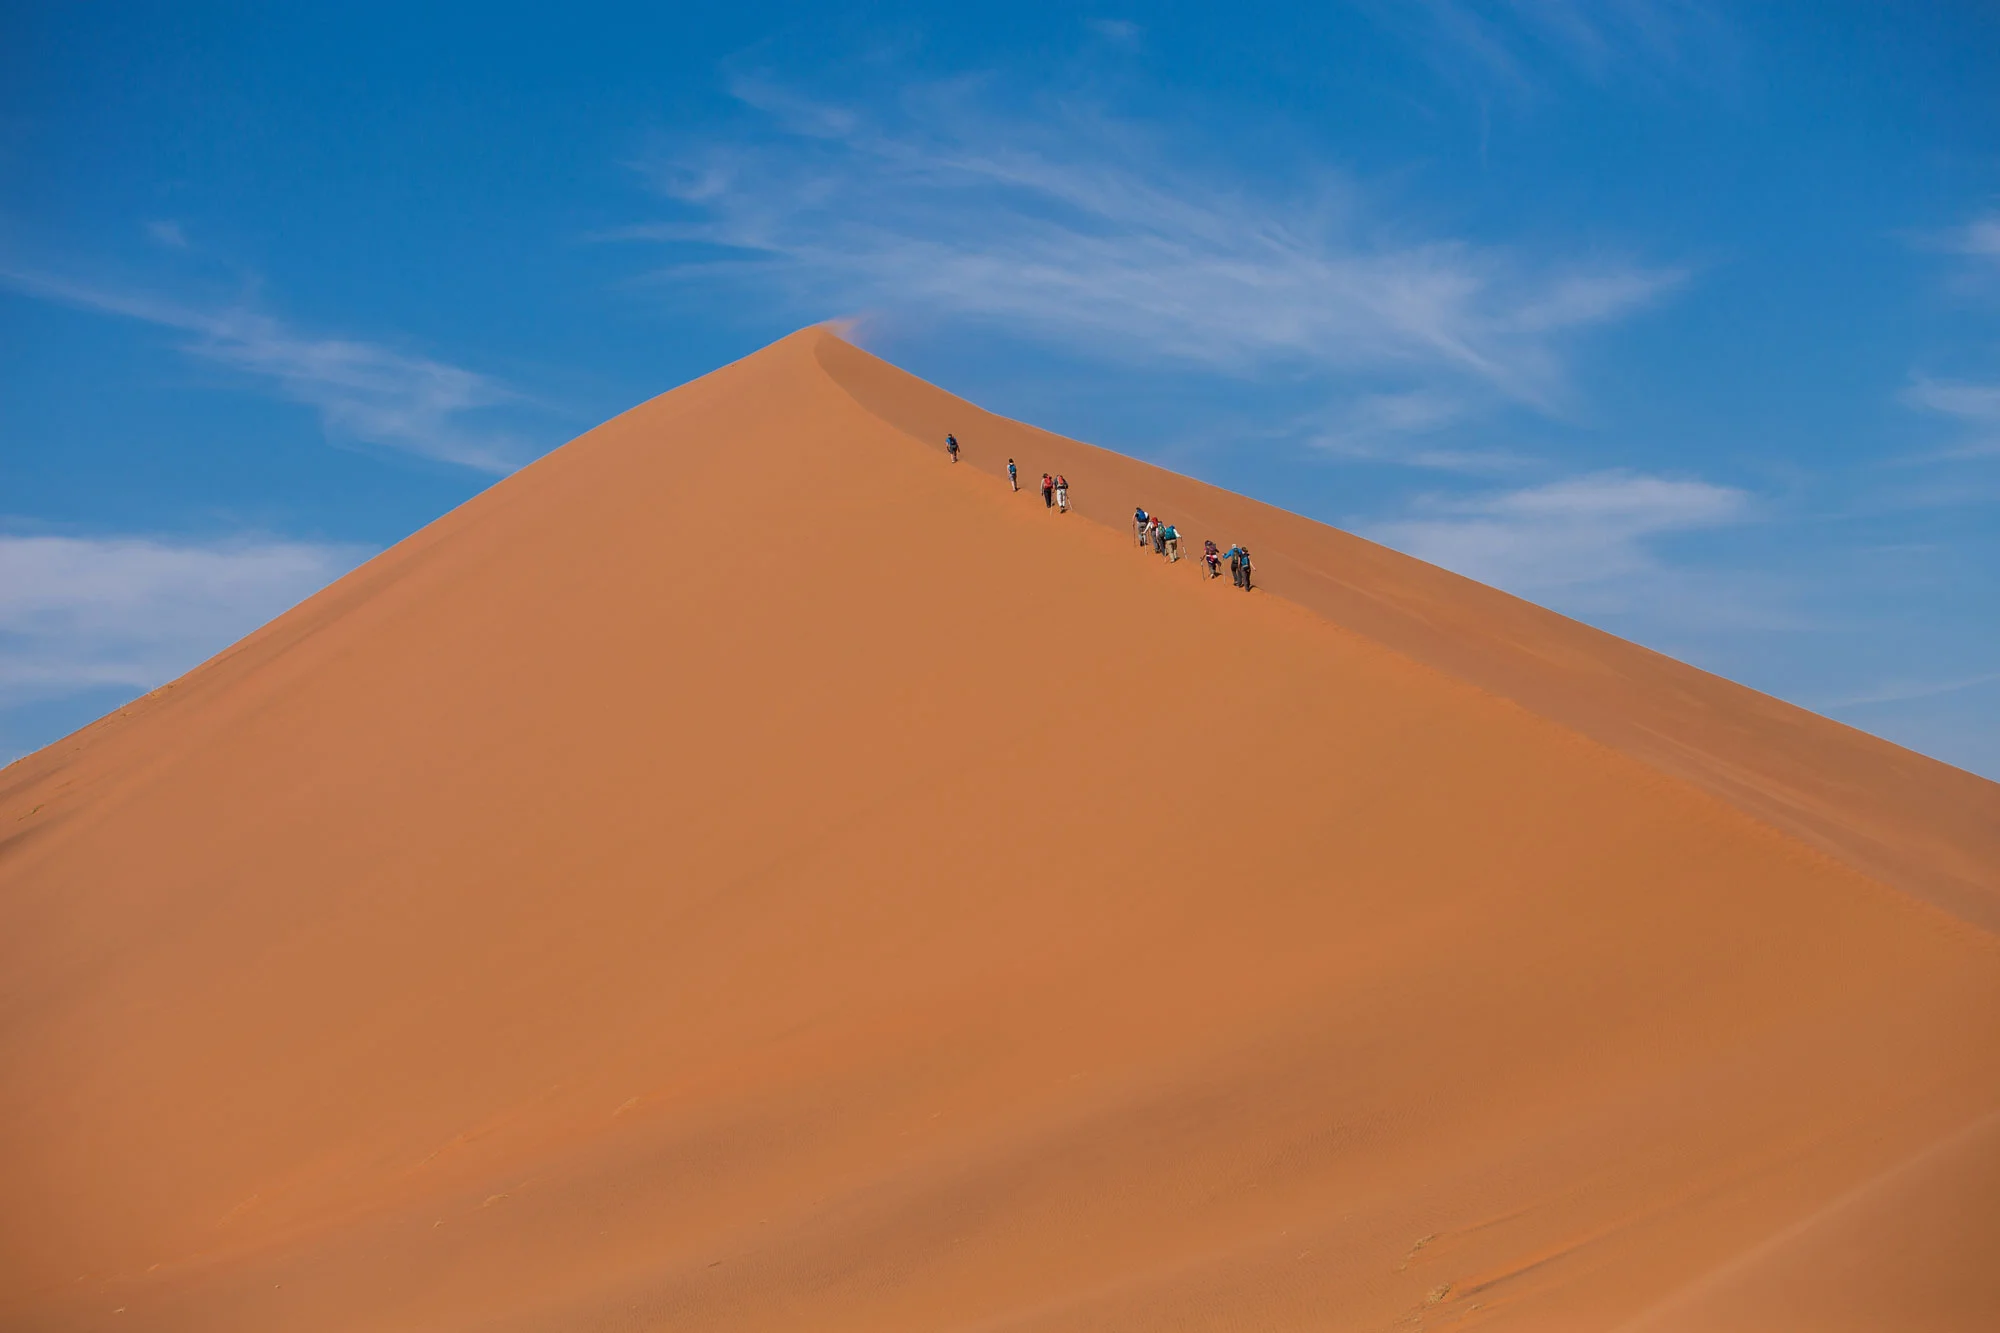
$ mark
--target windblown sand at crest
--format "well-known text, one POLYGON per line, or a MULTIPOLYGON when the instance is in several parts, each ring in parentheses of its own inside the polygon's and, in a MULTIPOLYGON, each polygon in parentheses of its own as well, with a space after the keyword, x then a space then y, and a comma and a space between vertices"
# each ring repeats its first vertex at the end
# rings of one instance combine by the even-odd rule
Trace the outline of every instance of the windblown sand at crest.
POLYGON ((0 1224, 0 1312, 30 1328, 1608 1327, 1748 1311, 1761 1266, 1869 1285, 1855 1307, 1908 1310, 1913 1328, 1977 1328, 1995 1313, 1980 1275, 1914 1253, 1855 1274, 1851 1239, 1908 1215, 1951 1216, 1965 1255, 2000 1243, 1988 1120, 2000 1105, 2000 789, 1323 527, 971 409, 815 329, 642 406, 499 485, 202 668, 0 777, 0 1057, 9 1073, 0 1124, 15 1201, 0 1224), (1262 556, 1267 593, 1245 597, 1139 554, 1115 526, 1137 499, 1262 556), (993 479, 1007 457, 1068 472, 1080 513, 1059 517, 993 479), (944 462, 944 429, 965 441, 968 467, 944 462))

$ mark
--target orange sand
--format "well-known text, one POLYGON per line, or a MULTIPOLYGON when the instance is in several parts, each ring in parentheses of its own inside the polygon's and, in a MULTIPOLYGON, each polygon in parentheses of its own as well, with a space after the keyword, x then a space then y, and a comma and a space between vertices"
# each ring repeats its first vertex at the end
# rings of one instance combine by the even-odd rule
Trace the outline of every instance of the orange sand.
POLYGON ((0 1327, 194 1330, 1073 1329, 1992 1329, 2000 1310, 2000 788, 1309 521, 976 410, 815 329, 625 414, 501 484, 186 677, 0 775, 0 1327), (1264 592, 1250 597, 1134 550, 1125 523, 1134 501, 1259 554, 1264 592), (1031 489, 1044 467, 1068 473, 1079 513, 1051 516, 1031 489), (993 478, 1012 452, 1025 475, 1019 496, 993 478))

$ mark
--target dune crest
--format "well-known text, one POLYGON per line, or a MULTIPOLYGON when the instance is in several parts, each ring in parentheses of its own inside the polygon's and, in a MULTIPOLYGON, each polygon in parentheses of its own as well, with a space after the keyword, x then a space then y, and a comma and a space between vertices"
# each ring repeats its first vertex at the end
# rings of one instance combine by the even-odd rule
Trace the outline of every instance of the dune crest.
POLYGON ((0 774, 0 1136, 13 1202, 0 1218, 0 1325, 53 1329, 376 1329, 1748 1328, 1815 1298, 1933 1330, 1990 1326, 2000 1160, 2000 788, 1306 520, 980 411, 811 329, 619 416, 480 496, 187 676, 0 774), (1123 522, 1134 500, 1259 553, 1265 592, 1248 597, 1135 550, 1123 522), (1059 517, 995 480, 1007 458, 1070 475, 1077 513, 1059 517))

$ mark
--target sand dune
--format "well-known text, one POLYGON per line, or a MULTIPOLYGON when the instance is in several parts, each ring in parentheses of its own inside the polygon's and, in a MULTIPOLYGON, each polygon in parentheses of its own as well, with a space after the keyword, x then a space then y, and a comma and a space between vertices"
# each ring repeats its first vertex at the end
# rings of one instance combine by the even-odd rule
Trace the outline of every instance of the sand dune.
POLYGON ((1991 1328, 2000 1315, 1989 1256, 2000 1246, 2000 788, 1303 519, 978 411, 815 329, 639 407, 514 476, 173 685, 0 773, 0 1138, 11 1197, 0 1219, 0 1325, 41 1329, 1518 1329, 1991 1328), (1266 591, 1250 597, 1134 550, 1122 524, 1135 500, 1260 553, 1266 591), (994 480, 1006 457, 1069 473, 1080 512, 1062 518, 994 480))

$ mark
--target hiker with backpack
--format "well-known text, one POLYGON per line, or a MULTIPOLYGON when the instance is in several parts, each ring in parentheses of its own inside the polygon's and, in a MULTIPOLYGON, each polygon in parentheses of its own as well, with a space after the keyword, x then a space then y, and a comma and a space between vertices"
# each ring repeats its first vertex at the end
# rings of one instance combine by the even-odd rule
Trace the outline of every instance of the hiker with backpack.
POLYGON ((1234 585, 1240 588, 1247 587, 1247 568, 1248 552, 1240 543, 1232 546, 1223 556, 1229 563, 1234 585))
POLYGON ((1134 528, 1135 544, 1143 545, 1146 540, 1147 530, 1150 516, 1142 506, 1135 508, 1134 517, 1134 528))
POLYGON ((1014 458, 1008 458, 1007 470, 1011 488, 1018 493, 1018 472, 1014 458))
POLYGON ((1165 556, 1165 522, 1156 514, 1152 519, 1149 528, 1149 535, 1155 554, 1165 556))
POLYGON ((1220 554, 1217 544, 1212 539, 1204 541, 1203 559, 1207 570, 1207 577, 1212 580, 1219 577, 1220 572, 1219 568, 1220 554))
POLYGON ((1055 479, 1055 495, 1058 511, 1064 513, 1068 512, 1068 484, 1065 475, 1058 474, 1055 479))
POLYGON ((946 447, 951 462, 955 464, 959 459, 960 446, 954 435, 948 433, 946 440, 946 447))
POLYGON ((1045 472, 1041 480, 1041 491, 1046 508, 1053 508, 1055 481, 1052 475, 1045 472))
POLYGON ((1179 546, 1180 538, 1177 527, 1170 523, 1163 526, 1162 533, 1163 553, 1169 563, 1177 563, 1180 558, 1179 546))

